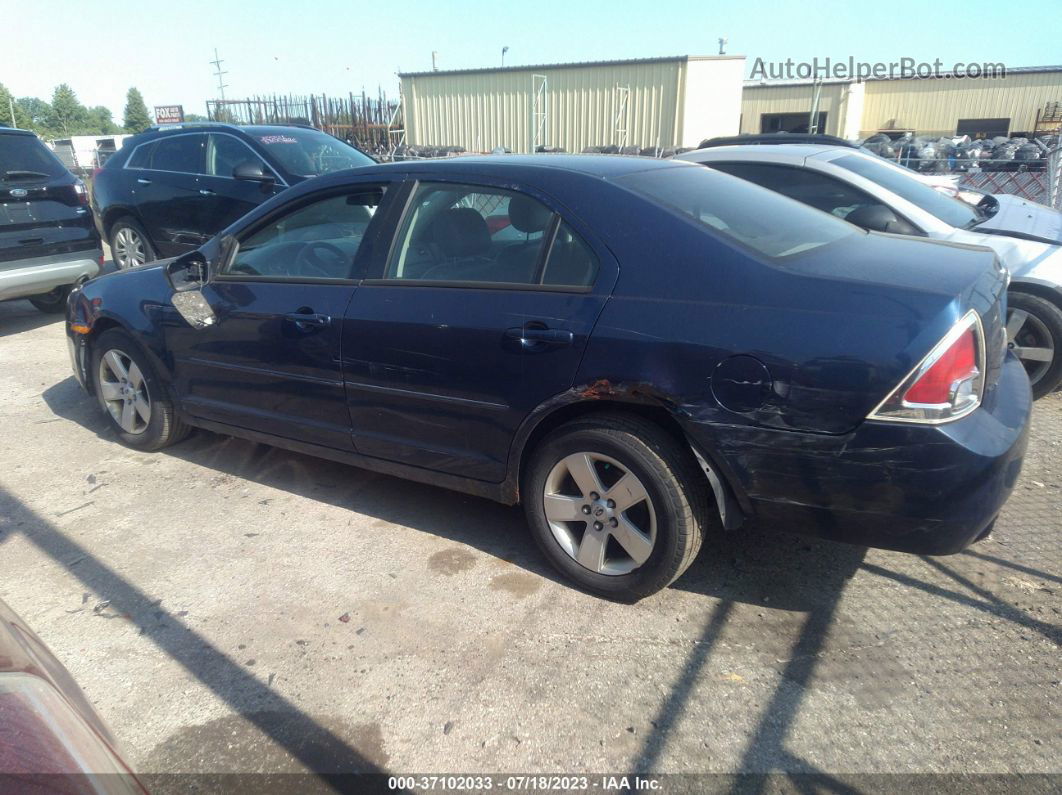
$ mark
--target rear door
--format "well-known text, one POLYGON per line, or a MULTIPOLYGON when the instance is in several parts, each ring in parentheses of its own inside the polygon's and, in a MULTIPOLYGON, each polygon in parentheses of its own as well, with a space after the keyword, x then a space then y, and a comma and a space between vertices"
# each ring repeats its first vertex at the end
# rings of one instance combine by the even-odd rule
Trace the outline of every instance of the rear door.
MULTIPOLYGON (((164 136, 143 146, 151 146, 149 161, 138 169, 126 167, 136 171, 133 187, 134 201, 146 230, 160 257, 178 255, 201 245, 210 237, 203 232, 208 210, 198 181, 205 168, 205 154, 208 136, 203 131, 164 136)), ((141 162, 134 152, 131 163, 141 162)))
POLYGON ((260 165, 265 173, 275 173, 253 149, 240 139, 228 133, 212 132, 208 138, 205 162, 205 174, 199 178, 198 184, 206 209, 202 216, 202 233, 209 238, 227 227, 286 186, 278 176, 272 186, 233 178, 233 170, 242 163, 253 162, 260 165))
POLYGON ((355 448, 362 454, 492 482, 503 480, 512 436, 522 420, 539 404, 571 387, 588 338, 618 275, 617 264, 586 228, 565 217, 547 197, 524 189, 476 180, 476 184, 425 181, 414 186, 390 253, 376 262, 374 277, 362 282, 347 311, 343 335, 343 359, 355 448))
POLYGON ((94 252, 100 247, 88 207, 85 188, 44 144, 33 135, 0 133, 0 267, 20 267, 23 260, 72 254, 83 251, 94 252))

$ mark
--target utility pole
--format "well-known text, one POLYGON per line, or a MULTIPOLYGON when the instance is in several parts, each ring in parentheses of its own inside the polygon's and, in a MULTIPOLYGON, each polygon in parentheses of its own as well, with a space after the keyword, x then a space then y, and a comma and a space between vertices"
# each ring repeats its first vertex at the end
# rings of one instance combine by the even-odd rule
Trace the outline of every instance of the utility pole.
POLYGON ((214 75, 217 79, 218 83, 218 89, 221 101, 225 101, 224 89, 228 86, 223 83, 223 76, 229 72, 221 70, 221 66, 224 61, 219 58, 217 47, 215 50, 215 59, 209 63, 215 66, 215 70, 214 75))
POLYGON ((505 56, 509 49, 509 46, 503 46, 501 53, 501 65, 504 69, 505 61, 505 56))
POLYGON ((438 71, 437 64, 437 55, 438 55, 437 51, 432 51, 432 71, 438 71))
POLYGON ((728 42, 728 38, 718 37, 719 49, 719 55, 725 55, 725 47, 728 42))
POLYGON ((14 104, 13 97, 9 95, 9 109, 11 120, 11 124, 12 128, 17 128, 17 125, 15 115, 14 104))

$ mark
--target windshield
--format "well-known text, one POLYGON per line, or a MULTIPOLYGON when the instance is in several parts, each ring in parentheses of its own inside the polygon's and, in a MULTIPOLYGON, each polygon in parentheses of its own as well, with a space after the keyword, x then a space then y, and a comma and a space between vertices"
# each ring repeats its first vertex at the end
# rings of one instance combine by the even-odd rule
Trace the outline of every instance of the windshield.
POLYGON ((16 181, 59 177, 66 173, 66 168, 53 152, 34 136, 13 134, 0 134, 0 180, 9 182, 16 181))
POLYGON ((973 207, 957 199, 948 196, 921 181, 915 176, 876 157, 851 154, 830 161, 885 188, 922 209, 950 226, 964 228, 977 223, 980 219, 973 207))
POLYGON ((308 177, 374 164, 371 159, 356 149, 333 137, 317 130, 287 129, 273 133, 257 134, 257 139, 288 173, 308 177))
POLYGON ((839 219, 747 181, 705 168, 660 168, 618 178, 617 182, 687 215, 715 231, 770 257, 780 257, 808 251, 857 233, 854 227, 839 219))

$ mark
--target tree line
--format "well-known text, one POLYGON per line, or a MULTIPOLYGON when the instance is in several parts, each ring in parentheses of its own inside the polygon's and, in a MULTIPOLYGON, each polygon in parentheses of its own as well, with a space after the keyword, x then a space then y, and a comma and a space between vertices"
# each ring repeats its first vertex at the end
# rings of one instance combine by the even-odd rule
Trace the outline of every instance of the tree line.
MULTIPOLYGON (((134 87, 129 88, 121 124, 116 123, 110 110, 103 106, 86 107, 79 101, 75 92, 68 84, 62 83, 55 88, 50 103, 36 97, 14 98, 4 85, 0 83, 0 126, 14 127, 31 130, 46 139, 66 138, 77 135, 104 135, 141 132, 155 123, 140 91, 134 87)), ((186 121, 205 120, 195 114, 186 114, 186 121)))

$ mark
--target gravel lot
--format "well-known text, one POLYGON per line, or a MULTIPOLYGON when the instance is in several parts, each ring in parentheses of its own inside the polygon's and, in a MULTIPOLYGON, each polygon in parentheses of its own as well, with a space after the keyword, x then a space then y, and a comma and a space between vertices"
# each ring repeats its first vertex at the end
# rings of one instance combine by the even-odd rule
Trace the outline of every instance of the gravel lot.
POLYGON ((774 771, 825 773, 857 784, 865 773, 1062 773, 1062 575, 1060 446, 1062 394, 1038 402, 1024 475, 989 540, 956 557, 924 558, 745 530, 711 538, 691 570, 671 588, 634 606, 607 604, 560 583, 535 550, 517 509, 201 431, 170 451, 146 455, 121 447, 70 373, 61 321, 22 302, 0 303, 0 595, 34 627, 73 674, 120 740, 135 768, 149 774, 373 769, 386 772, 719 773, 774 771))

